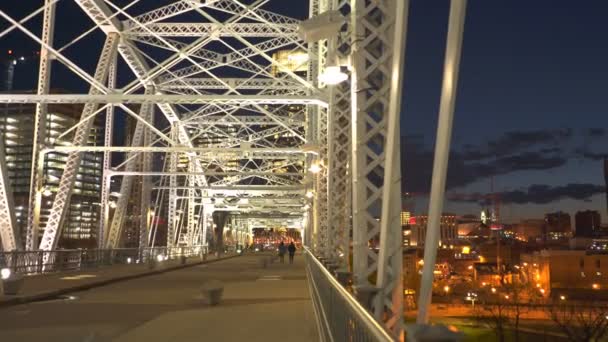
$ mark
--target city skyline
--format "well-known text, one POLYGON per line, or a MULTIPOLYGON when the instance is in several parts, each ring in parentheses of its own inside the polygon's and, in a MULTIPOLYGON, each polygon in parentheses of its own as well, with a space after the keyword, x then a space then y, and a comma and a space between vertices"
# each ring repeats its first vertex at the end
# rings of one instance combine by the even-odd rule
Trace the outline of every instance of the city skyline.
MULTIPOLYGON (((510 221, 517 221, 521 218, 543 217, 544 213, 562 210, 573 214, 578 210, 599 210, 605 223, 608 219, 601 157, 608 154, 608 105, 602 93, 604 79, 608 79, 608 66, 603 62, 608 56, 608 46, 598 43, 608 27, 602 15, 608 8, 606 3, 586 1, 574 7, 565 1, 511 1, 506 3, 485 2, 470 4, 466 19, 462 63, 454 121, 451 158, 448 170, 447 193, 489 194, 493 180, 494 191, 503 193, 501 216, 510 221)), ((402 117, 402 135, 403 183, 406 191, 426 193, 430 188, 430 178, 442 69, 448 2, 412 1, 409 16, 408 42, 406 55, 404 113, 402 117)), ((481 208, 476 202, 448 201, 444 211, 477 214, 481 208)), ((427 210, 425 201, 421 200, 417 209, 427 210)))

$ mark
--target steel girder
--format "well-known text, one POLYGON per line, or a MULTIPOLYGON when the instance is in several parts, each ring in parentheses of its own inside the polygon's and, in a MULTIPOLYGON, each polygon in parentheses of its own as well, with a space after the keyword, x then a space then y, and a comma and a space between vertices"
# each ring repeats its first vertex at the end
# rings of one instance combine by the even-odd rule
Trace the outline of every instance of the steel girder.
MULTIPOLYGON (((146 24, 146 28, 158 35, 165 37, 199 37, 214 34, 219 37, 230 37, 237 35, 244 37, 276 37, 280 35, 288 35, 297 40, 297 24, 283 24, 278 27, 281 33, 277 33, 276 29, 266 24, 260 23, 236 23, 229 26, 230 30, 224 29, 224 25, 220 25, 211 23, 154 23, 150 24, 146 24)), ((143 36, 151 36, 150 32, 130 22, 126 22, 123 34, 130 37, 143 36)))
MULTIPOLYGON (((350 79, 331 88, 328 124, 328 207, 328 219, 330 247, 330 257, 345 268, 349 269, 351 213, 351 194, 352 186, 349 168, 351 164, 351 109, 352 105, 351 96, 351 84, 350 79)), ((334 44, 334 52, 339 60, 347 60, 350 54, 350 25, 346 24, 334 44)), ((346 17, 350 16, 350 0, 332 0, 332 10, 338 10, 346 17)))
MULTIPOLYGON (((42 193, 37 190, 43 187, 43 178, 39 176, 39 170, 44 166, 39 164, 40 159, 38 157, 39 149, 46 144, 46 128, 47 104, 37 104, 34 120, 34 126, 32 150, 32 165, 30 181, 30 192, 28 212, 28 221, 26 235, 26 250, 35 250, 38 246, 38 241, 40 218, 40 212, 34 208, 41 208, 42 198, 42 193)), ((41 95, 48 94, 50 89, 51 61, 52 60, 50 51, 46 47, 41 47, 40 52, 40 57, 37 94, 41 95)), ((53 0, 45 0, 45 8, 43 12, 43 19, 41 41, 48 46, 53 46, 56 4, 50 2, 53 0)))
MULTIPOLYGON (((68 210, 74 184, 79 168, 82 155, 76 152, 68 154, 65 168, 60 181, 44 232, 44 234, 39 248, 42 250, 51 250, 56 248, 60 235, 65 215, 68 210)), ((109 71, 109 67, 117 51, 119 36, 115 33, 111 33, 107 35, 97 66, 95 73, 94 78, 98 83, 105 83, 107 79, 109 71)), ((78 126, 72 144, 78 146, 86 144, 93 124, 93 120, 88 120, 90 116, 98 107, 94 104, 86 104, 82 112, 81 120, 87 122, 78 126)), ((96 88, 91 86, 90 93, 93 97, 101 92, 96 88)), ((39 213, 40 207, 38 206, 35 210, 39 213)), ((48 253, 44 255, 48 258, 48 253)))
POLYGON ((385 319, 387 327, 397 336, 402 334, 403 321, 402 262, 402 235, 401 226, 397 221, 401 207, 401 180, 399 172, 399 122, 403 57, 408 1, 386 0, 373 1, 351 0, 352 9, 353 75, 352 94, 354 103, 352 128, 353 132, 353 272, 355 285, 359 287, 369 286, 369 276, 375 273, 377 291, 372 301, 372 311, 378 320, 385 319), (377 244, 379 252, 370 247, 370 243, 377 244))
MULTIPOLYGON (((122 231, 127 214, 128 204, 131 198, 131 194, 134 181, 134 177, 128 176, 124 176, 121 183, 120 193, 108 235, 105 248, 111 249, 120 247, 120 240, 122 231)), ((142 122, 138 121, 134 131, 131 143, 132 147, 142 146, 145 141, 145 128, 142 122)), ((130 153, 127 157, 131 157, 125 167, 125 172, 134 172, 138 169, 138 164, 149 166, 150 161, 146 159, 144 163, 136 158, 134 153, 130 153)), ((140 116, 148 120, 152 117, 152 105, 143 105, 140 110, 140 116)), ((106 174, 111 175, 109 169, 106 174)), ((142 200, 144 195, 142 190, 142 200)), ((149 155, 150 154, 144 154, 144 156, 149 155)))
POLYGON ((20 242, 19 232, 17 231, 16 220, 14 209, 13 193, 12 192, 8 175, 5 151, 4 136, 0 136, 0 235, 1 247, 3 251, 14 251, 22 249, 20 242))
POLYGON ((8 95, 0 94, 0 103, 13 104, 35 103, 44 104, 59 104, 63 103, 74 104, 175 104, 221 104, 247 106, 274 105, 307 105, 328 106, 324 98, 317 96, 281 96, 245 95, 164 95, 160 94, 146 95, 101 94, 96 93, 94 94, 72 94, 68 95, 60 94, 55 95, 19 94, 14 94, 8 95))

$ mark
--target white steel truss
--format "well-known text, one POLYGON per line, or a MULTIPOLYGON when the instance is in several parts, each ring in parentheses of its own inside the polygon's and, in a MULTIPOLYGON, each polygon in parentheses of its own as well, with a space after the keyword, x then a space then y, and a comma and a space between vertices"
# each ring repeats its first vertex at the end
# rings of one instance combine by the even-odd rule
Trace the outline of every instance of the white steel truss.
POLYGON ((18 232, 16 228, 16 219, 14 209, 14 205, 13 196, 8 175, 4 143, 4 137, 0 135, 0 238, 1 246, 3 251, 13 251, 21 249, 18 232))
POLYGON ((369 277, 375 273, 377 290, 372 301, 374 315, 378 320, 388 316, 386 323, 395 335, 401 334, 403 322, 402 259, 402 231, 398 219, 401 207, 401 184, 398 148, 399 144, 399 118, 401 91, 401 79, 408 1, 381 0, 377 1, 353 0, 351 4, 352 16, 353 68, 352 95, 354 103, 352 115, 353 147, 353 275, 355 284, 361 288, 369 286, 369 277), (376 249, 369 247, 370 242, 378 244, 376 249))
MULTIPOLYGON (((82 155, 79 153, 73 152, 68 155, 65 169, 61 178, 58 190, 54 200, 39 248, 42 250, 51 250, 56 248, 60 236, 63 223, 69 205, 73 187, 75 182, 82 155)), ((94 79, 100 83, 105 83, 107 79, 110 65, 117 51, 119 36, 115 33, 108 34, 95 72, 94 79)), ((77 146, 86 144, 89 133, 94 121, 86 119, 95 111, 97 106, 94 103, 85 105, 82 113, 81 120, 86 120, 85 124, 80 125, 77 129, 72 144, 77 146)), ((91 85, 90 95, 97 95, 100 91, 91 85)), ((34 209, 39 213, 40 208, 34 209)), ((41 192, 42 188, 37 190, 41 192)), ((38 226, 33 228, 37 230, 38 226)))
MULTIPOLYGON (((89 74, 78 60, 71 60, 63 48, 54 48, 55 0, 45 0, 42 34, 40 38, 2 11, 0 16, 41 46, 38 90, 32 94, 0 94, 0 104, 36 104, 30 207, 25 249, 37 249, 43 186, 44 157, 52 152, 68 155, 39 248, 47 251, 58 246, 83 153, 104 153, 98 246, 120 248, 127 217, 138 217, 135 229, 139 246, 207 244, 213 211, 229 211, 238 244, 250 237, 252 228, 262 225, 281 225, 303 229, 305 241, 315 252, 352 273, 356 291, 374 286, 371 312, 398 337, 402 330, 401 253, 401 230, 397 220, 400 209, 400 160, 398 150, 401 79, 408 0, 309 0, 309 17, 336 10, 344 16, 345 24, 331 38, 305 43, 299 36, 300 20, 269 11, 267 3, 279 0, 176 0, 161 6, 152 1, 138 1, 120 6, 109 0, 74 0, 106 39, 94 73, 89 74), (49 141, 44 130, 48 105, 82 105, 80 121, 62 134, 75 133, 72 140, 49 141), (55 72, 71 72, 88 85, 89 93, 50 94, 52 61, 66 65, 55 72), (317 80, 335 62, 350 76, 348 82, 329 86, 317 80), (135 124, 130 143, 121 146, 113 144, 114 128, 123 119, 135 124), (90 147, 87 138, 99 113, 106 116, 103 145, 90 147), (167 220, 166 242, 156 237, 160 217, 167 220), (112 201, 111 179, 122 179, 116 202, 112 201), (119 166, 111 162, 113 157, 125 155, 119 166), (318 174, 308 171, 318 165, 318 174), (354 261, 350 264, 351 241, 354 261), (162 167, 155 162, 162 155, 162 167)), ((0 220, 0 231, 4 249, 21 249, 14 225, 0 220)), ((0 177, 0 215, 10 221, 11 205, 7 199, 6 169, 0 177)), ((77 46, 86 33, 70 42, 66 47, 77 46)))

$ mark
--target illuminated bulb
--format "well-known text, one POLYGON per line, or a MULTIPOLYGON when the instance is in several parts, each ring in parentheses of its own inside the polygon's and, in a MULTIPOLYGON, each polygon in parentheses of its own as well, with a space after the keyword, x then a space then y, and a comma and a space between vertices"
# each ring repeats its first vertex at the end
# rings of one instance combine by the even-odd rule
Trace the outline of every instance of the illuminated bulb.
POLYGON ((560 295, 560 300, 563 300, 561 301, 566 300, 566 297, 564 295, 560 295))
POLYGON ((313 163, 309 169, 312 173, 319 173, 321 170, 321 166, 317 163, 313 163))
POLYGON ((127 263, 130 264, 132 263, 132 260, 129 256, 127 259, 127 263))
POLYGON ((592 288, 596 290, 600 288, 599 284, 595 283, 593 285, 592 283, 592 288))
POLYGON ((4 268, 0 270, 0 276, 2 280, 8 279, 11 275, 11 270, 8 268, 4 268))
POLYGON ((307 191, 305 195, 307 198, 312 198, 314 195, 312 191, 307 191))
POLYGON ((342 72, 339 66, 328 66, 325 70, 319 77, 319 81, 328 85, 335 85, 345 81, 348 79, 348 75, 342 72))
POLYGON ((494 293, 496 293, 497 289, 496 291, 496 288, 491 288, 491 292, 494 293))
POLYGON ((44 195, 42 196, 48 197, 52 195, 52 191, 50 189, 46 188, 47 189, 44 189, 42 193, 44 195))
POLYGON ((162 262, 164 258, 163 257, 163 256, 159 254, 158 256, 157 254, 157 261, 162 262))
POLYGON ((116 208, 117 206, 116 202, 112 201, 110 201, 109 204, 110 208, 116 208))

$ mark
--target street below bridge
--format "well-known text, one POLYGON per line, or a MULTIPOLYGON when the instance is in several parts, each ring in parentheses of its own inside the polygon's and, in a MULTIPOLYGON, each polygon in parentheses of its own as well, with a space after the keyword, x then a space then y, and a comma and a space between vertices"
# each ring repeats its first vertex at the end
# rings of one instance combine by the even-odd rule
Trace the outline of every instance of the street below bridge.
POLYGON ((71 293, 65 297, 0 308, 0 341, 231 341, 272 341, 279 340, 302 341, 317 341, 318 337, 314 314, 306 279, 303 256, 297 255, 294 265, 274 263, 263 269, 258 262, 262 256, 253 254, 189 267, 164 273, 118 282, 84 291, 71 293), (207 280, 220 280, 224 285, 224 294, 221 304, 211 307, 202 298, 201 287, 207 280))

